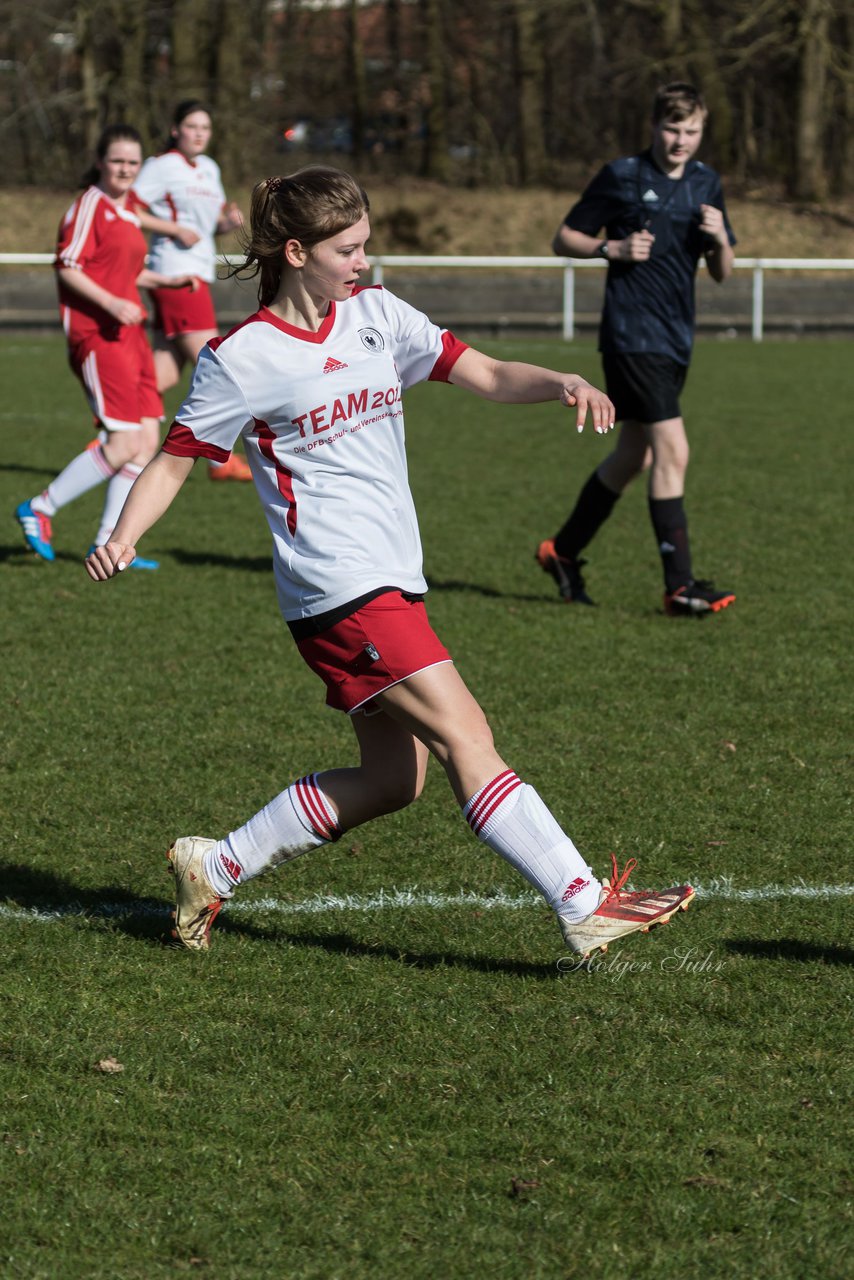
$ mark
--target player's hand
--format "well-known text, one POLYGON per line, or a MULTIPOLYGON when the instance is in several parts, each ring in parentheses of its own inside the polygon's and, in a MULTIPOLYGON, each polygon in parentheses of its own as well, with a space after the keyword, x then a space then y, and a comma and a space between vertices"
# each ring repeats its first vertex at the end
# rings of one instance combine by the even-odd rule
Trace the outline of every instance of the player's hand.
POLYGON ((222 222, 226 229, 235 230, 243 226, 244 220, 242 212, 235 202, 229 202, 224 208, 222 216, 222 222))
POLYGON ((561 402, 569 407, 575 407, 577 411, 576 419, 577 431, 582 433, 589 410, 594 431, 599 434, 605 434, 613 428, 616 416, 614 406, 607 395, 579 377, 573 377, 564 388, 561 397, 561 402))
POLYGON ((109 580, 126 569, 134 559, 136 555, 135 547, 129 544, 123 544, 115 542, 109 542, 94 549, 85 559, 85 565, 90 578, 95 582, 109 580))
POLYGON ((636 262, 645 261, 650 258, 655 236, 645 228, 633 233, 624 239, 618 242, 619 246, 617 256, 619 260, 636 262))
POLYGON ((137 304, 129 300, 114 296, 111 302, 105 308, 114 319, 121 325, 133 326, 141 324, 146 317, 146 312, 137 304))
POLYGON ((199 281, 197 277, 189 275, 171 278, 169 282, 170 287, 177 289, 188 289, 192 292, 198 291, 199 285, 199 281))
POLYGON ((191 226, 178 223, 174 224, 176 228, 171 237, 184 247, 189 248, 198 243, 201 238, 200 234, 191 226))
POLYGON ((722 211, 714 206, 701 203, 700 210, 701 216, 699 229, 722 245, 728 243, 728 238, 726 233, 722 211))

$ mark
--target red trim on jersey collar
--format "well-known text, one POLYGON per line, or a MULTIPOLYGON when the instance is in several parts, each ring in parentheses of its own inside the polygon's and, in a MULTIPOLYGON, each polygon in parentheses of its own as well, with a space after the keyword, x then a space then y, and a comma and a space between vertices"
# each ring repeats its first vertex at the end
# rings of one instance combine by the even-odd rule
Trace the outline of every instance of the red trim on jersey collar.
POLYGON ((192 169, 197 169, 197 163, 191 160, 181 152, 177 145, 173 145, 165 152, 162 154, 166 155, 174 153, 186 162, 186 164, 192 169))
POLYGON ((330 301, 329 310, 317 331, 312 331, 294 326, 277 317, 268 307, 262 307, 256 314, 257 318, 271 324, 288 335, 312 343, 321 343, 326 340, 334 324, 336 313, 336 307, 334 302, 330 301))

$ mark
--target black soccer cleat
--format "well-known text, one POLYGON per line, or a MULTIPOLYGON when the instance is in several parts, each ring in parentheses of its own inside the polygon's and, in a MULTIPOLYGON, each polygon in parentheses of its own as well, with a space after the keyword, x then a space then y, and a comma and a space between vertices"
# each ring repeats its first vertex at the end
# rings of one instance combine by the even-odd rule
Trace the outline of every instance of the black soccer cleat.
POLYGON ((567 603, 576 603, 593 606, 593 602, 586 592, 581 568, 586 562, 582 560, 570 560, 557 554, 553 540, 543 540, 535 553, 535 558, 545 572, 549 573, 555 582, 562 598, 567 603))
POLYGON ((664 595, 664 611, 669 616, 700 616, 710 613, 716 613, 726 608, 736 600, 735 593, 717 590, 712 582, 705 580, 694 580, 688 584, 664 595))

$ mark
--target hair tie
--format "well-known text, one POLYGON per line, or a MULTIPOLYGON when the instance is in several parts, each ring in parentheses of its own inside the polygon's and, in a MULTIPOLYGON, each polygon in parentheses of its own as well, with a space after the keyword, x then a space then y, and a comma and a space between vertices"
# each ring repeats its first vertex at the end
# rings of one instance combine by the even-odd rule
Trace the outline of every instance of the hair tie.
POLYGON ((274 194, 278 191, 282 184, 286 179, 280 176, 267 178, 265 185, 269 194, 274 194))

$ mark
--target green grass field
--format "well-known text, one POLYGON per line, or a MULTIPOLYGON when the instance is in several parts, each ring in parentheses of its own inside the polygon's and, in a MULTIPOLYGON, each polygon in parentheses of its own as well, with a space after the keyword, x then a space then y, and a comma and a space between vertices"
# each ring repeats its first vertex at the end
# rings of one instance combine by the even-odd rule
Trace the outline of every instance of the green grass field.
MULTIPOLYGON (((599 1280, 763 1277, 834 1280, 850 1275, 854 1183, 850 1167, 852 962, 849 788, 845 770, 852 710, 844 482, 850 471, 850 344, 701 345, 684 400, 693 450, 689 502, 697 569, 738 592, 736 607, 704 623, 664 619, 657 556, 641 489, 627 494, 589 555, 588 582, 597 610, 564 607, 531 557, 608 445, 590 432, 579 438, 557 407, 493 408, 446 386, 419 386, 407 398, 411 477, 422 520, 432 620, 489 715, 500 752, 544 797, 601 874, 611 853, 640 860, 636 884, 696 883, 696 905, 668 927, 617 946, 588 972, 559 972, 563 943, 550 915, 512 871, 470 835, 436 766, 419 803, 247 887, 222 916, 212 952, 198 957, 163 945, 171 894, 163 853, 176 834, 225 834, 300 774, 353 761, 353 734, 301 661, 276 610, 266 527, 251 487, 210 485, 201 468, 141 549, 164 565, 101 587, 89 582, 80 560, 95 531, 103 493, 90 494, 55 519, 56 563, 47 566, 25 551, 10 511, 41 488, 88 438, 87 412, 58 338, 5 339, 0 556, 3 732, 0 746, 3 1173, 0 1268, 4 1277, 139 1280, 195 1275, 223 1280, 599 1280), (111 1057, 124 1067, 113 1075, 94 1068, 111 1057)), ((542 343, 488 349, 599 376, 595 351, 542 343)))

